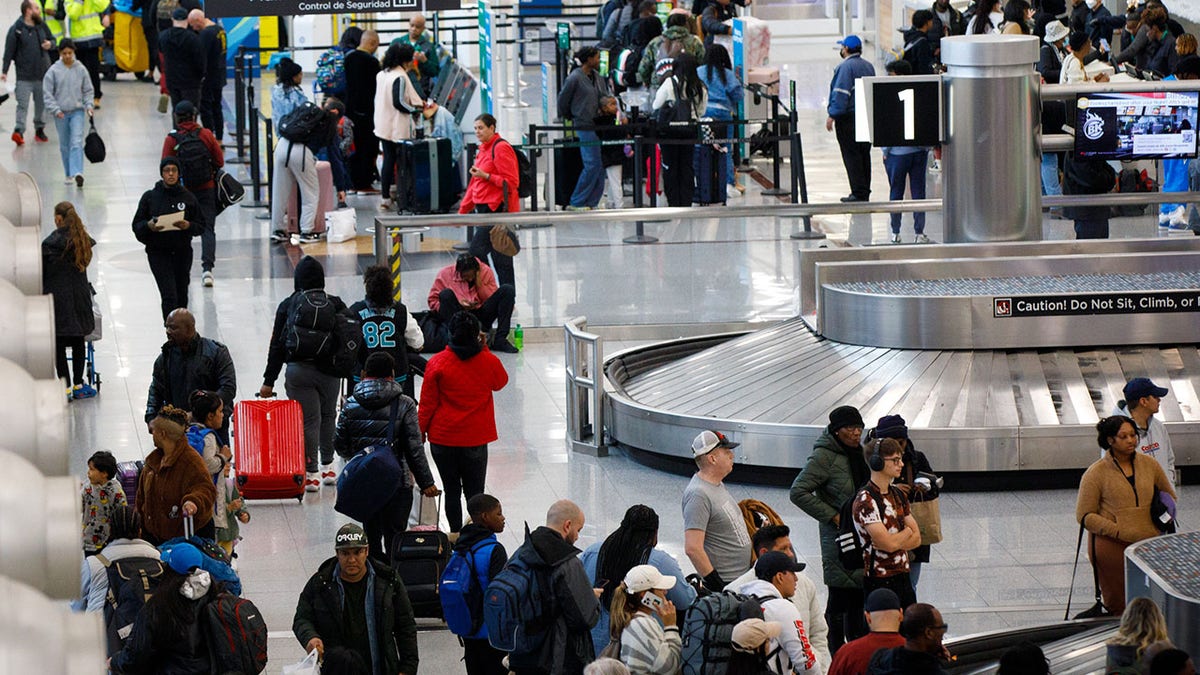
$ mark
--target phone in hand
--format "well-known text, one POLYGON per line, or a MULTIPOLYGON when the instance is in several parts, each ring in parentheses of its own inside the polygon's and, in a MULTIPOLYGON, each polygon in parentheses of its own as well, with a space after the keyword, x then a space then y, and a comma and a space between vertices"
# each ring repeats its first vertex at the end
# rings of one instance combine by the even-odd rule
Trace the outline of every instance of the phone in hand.
POLYGON ((642 596, 641 603, 652 610, 656 611, 664 604, 664 600, 659 596, 657 594, 648 592, 642 596))

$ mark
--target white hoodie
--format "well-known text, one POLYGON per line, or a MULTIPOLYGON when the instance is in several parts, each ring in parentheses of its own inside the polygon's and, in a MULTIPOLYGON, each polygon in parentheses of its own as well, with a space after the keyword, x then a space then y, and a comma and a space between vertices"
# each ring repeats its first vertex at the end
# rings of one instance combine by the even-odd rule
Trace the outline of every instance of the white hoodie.
MULTIPOLYGON (((796 591, 790 600, 799 613, 810 643, 817 658, 819 667, 818 674, 828 672, 832 659, 828 646, 828 626, 822 605, 818 598, 816 585, 810 578, 802 573, 797 573, 797 582, 796 591)), ((752 566, 746 573, 729 583, 730 590, 736 590, 757 579, 752 566)), ((803 558, 798 556, 798 562, 804 562, 803 558)))
POLYGON ((762 603, 765 621, 781 623, 782 631, 779 639, 772 639, 768 649, 769 654, 779 649, 778 659, 771 657, 769 665, 772 671, 783 674, 794 673, 801 675, 820 675, 822 671, 810 642, 804 623, 799 612, 790 600, 784 599, 774 585, 766 581, 756 579, 738 588, 733 588, 735 592, 760 598, 770 598, 762 603))
MULTIPOLYGON (((1138 451, 1154 458, 1159 462, 1172 486, 1176 487, 1175 457, 1172 446, 1164 425, 1157 417, 1152 415, 1149 419, 1145 429, 1138 428, 1138 451)), ((1126 405, 1115 408, 1114 414, 1132 418, 1126 405)), ((1105 451, 1101 450, 1101 458, 1105 457, 1105 451)))

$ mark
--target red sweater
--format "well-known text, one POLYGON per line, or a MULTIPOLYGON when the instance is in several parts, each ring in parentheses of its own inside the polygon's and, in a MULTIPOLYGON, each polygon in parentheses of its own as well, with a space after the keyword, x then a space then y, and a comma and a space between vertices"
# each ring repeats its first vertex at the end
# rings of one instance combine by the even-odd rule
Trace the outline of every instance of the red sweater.
POLYGON ((476 204, 488 205, 493 212, 501 210, 504 196, 503 187, 504 181, 508 182, 508 212, 517 212, 520 208, 518 189, 519 185, 519 168, 515 153, 510 143, 497 134, 489 141, 481 145, 476 154, 473 166, 488 175, 489 179, 469 177, 468 187, 460 205, 459 213, 472 213, 476 204))
POLYGON ((461 447, 479 446, 495 441, 498 437, 496 426, 492 392, 501 390, 508 382, 508 376, 499 359, 485 347, 478 353, 464 361, 448 347, 428 360, 424 375, 418 411, 418 418, 421 431, 427 434, 430 442, 439 445, 461 447))
MULTIPOLYGON (((180 122, 173 131, 188 132, 199 128, 199 139, 208 149, 213 165, 213 173, 216 174, 216 170, 224 166, 224 155, 220 144, 211 131, 206 128, 200 127, 196 122, 180 122)), ((176 156, 176 143, 169 132, 164 140, 161 158, 176 156)), ((198 186, 186 186, 191 191, 215 188, 215 183, 212 179, 198 186)))
POLYGON ((904 645, 906 640, 896 632, 872 632, 860 638, 847 643, 838 650, 834 657, 827 675, 864 675, 871 659, 876 651, 904 645))

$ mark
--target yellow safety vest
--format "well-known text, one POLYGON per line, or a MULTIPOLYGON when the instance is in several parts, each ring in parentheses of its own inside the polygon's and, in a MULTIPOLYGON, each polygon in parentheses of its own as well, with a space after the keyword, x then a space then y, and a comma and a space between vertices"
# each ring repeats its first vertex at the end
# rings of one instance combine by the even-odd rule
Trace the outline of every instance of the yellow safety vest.
POLYGON ((77 42, 102 39, 104 29, 101 19, 101 15, 108 5, 107 0, 67 0, 66 10, 70 37, 77 42))
POLYGON ((45 0, 43 8, 43 21, 51 33, 56 47, 64 36, 63 27, 63 23, 53 18, 58 6, 58 0, 45 0))

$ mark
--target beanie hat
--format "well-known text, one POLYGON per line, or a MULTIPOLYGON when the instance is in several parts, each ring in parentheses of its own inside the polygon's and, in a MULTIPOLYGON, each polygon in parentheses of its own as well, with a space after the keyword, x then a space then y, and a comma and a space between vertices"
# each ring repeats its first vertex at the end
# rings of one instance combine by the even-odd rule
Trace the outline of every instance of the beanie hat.
POLYGON ((276 70, 278 78, 286 82, 291 82, 298 75, 302 73, 302 67, 288 57, 283 57, 278 64, 276 70))
POLYGON ((860 412, 854 406, 840 406, 832 411, 829 416, 829 428, 831 432, 836 432, 841 429, 847 427, 861 427, 865 426, 860 412))
POLYGON ((874 438, 908 439, 908 429, 902 416, 898 415, 889 415, 880 418, 874 430, 874 438))

